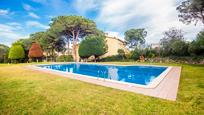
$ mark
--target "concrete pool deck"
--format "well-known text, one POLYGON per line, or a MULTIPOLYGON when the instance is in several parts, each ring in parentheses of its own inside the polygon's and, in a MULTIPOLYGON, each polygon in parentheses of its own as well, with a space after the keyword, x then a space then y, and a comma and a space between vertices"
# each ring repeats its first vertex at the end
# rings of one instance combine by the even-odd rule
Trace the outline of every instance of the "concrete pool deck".
POLYGON ((34 66, 27 66, 27 68, 43 72, 57 75, 65 77, 82 81, 90 83, 99 85, 113 88, 123 90, 132 92, 146 95, 159 98, 175 101, 176 100, 179 83, 181 71, 181 67, 178 67, 172 66, 171 69, 157 86, 153 88, 147 88, 134 86, 126 84, 123 84, 115 82, 110 82, 109 80, 101 79, 94 79, 89 77, 85 77, 82 75, 78 75, 66 72, 67 73, 55 70, 42 69, 42 68, 34 66))

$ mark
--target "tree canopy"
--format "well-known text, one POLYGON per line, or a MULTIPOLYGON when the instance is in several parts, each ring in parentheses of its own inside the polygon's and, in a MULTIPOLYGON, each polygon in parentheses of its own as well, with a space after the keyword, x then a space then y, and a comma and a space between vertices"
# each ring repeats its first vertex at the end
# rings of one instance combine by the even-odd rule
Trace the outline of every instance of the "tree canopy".
POLYGON ((199 32, 195 40, 193 40, 191 44, 190 44, 188 49, 191 55, 204 55, 204 31, 200 31, 202 32, 199 32))
POLYGON ((144 29, 129 29, 131 30, 127 30, 125 33, 125 39, 129 45, 130 49, 131 48, 137 47, 140 43, 141 44, 145 43, 145 38, 147 35, 147 31, 144 29))
POLYGON ((43 57, 43 51, 40 46, 40 45, 34 42, 33 44, 32 42, 32 45, 30 49, 29 48, 29 52, 28 57, 31 58, 36 58, 43 57))
POLYGON ((54 50, 58 52, 64 51, 66 43, 65 42, 63 37, 59 35, 56 31, 51 28, 52 29, 47 30, 46 32, 43 41, 44 39, 44 43, 48 44, 46 46, 45 44, 45 49, 46 49, 52 52, 53 55, 54 51, 54 50))
POLYGON ((102 55, 106 53, 107 49, 106 41, 105 40, 104 36, 96 36, 90 35, 92 36, 88 36, 80 43, 79 50, 79 56, 82 58, 87 58, 93 55, 94 57, 95 55, 95 59, 102 55))
POLYGON ((30 39, 34 42, 38 43, 42 48, 45 53, 46 51, 46 54, 51 56, 54 57, 54 53, 55 51, 57 52, 61 52, 65 50, 65 46, 66 44, 63 37, 58 34, 56 34, 58 33, 54 31, 56 30, 50 29, 49 29, 45 32, 37 32, 33 34, 31 34, 30 39))
POLYGON ((185 44, 184 40, 183 31, 179 29, 174 28, 170 28, 169 30, 164 32, 163 34, 163 38, 160 41, 160 43, 162 47, 162 54, 164 55, 168 55, 177 54, 179 55, 177 51, 175 50, 180 50, 187 46, 185 46, 181 47, 183 46, 175 46, 180 44, 184 45, 185 44))
POLYGON ((181 56, 187 56, 188 54, 188 44, 184 42, 186 41, 184 41, 178 40, 178 41, 173 42, 170 47, 171 47, 172 52, 171 50, 172 55, 181 56))
POLYGON ((163 37, 160 41, 161 45, 165 46, 169 45, 170 42, 175 42, 173 41, 179 40, 183 41, 184 40, 183 31, 179 29, 174 28, 170 28, 169 30, 164 32, 163 35, 163 37))
POLYGON ((95 22, 86 18, 85 18, 81 16, 59 16, 57 17, 52 19, 51 28, 56 32, 66 37, 68 42, 68 47, 69 49, 69 44, 71 40, 73 43, 73 50, 75 59, 77 59, 76 54, 76 49, 75 47, 79 40, 79 39, 91 34, 97 34, 99 31, 96 26, 95 22))
POLYGON ((22 44, 23 47, 25 51, 28 51, 30 48, 32 44, 33 40, 34 39, 30 39, 29 38, 25 39, 20 39, 15 42, 17 42, 21 44, 22 44))
POLYGON ((8 58, 14 60, 23 59, 25 57, 25 53, 23 48, 21 44, 19 43, 16 43, 12 44, 12 45, 9 51, 9 55, 8 58))
POLYGON ((183 1, 177 8, 177 10, 178 10, 180 14, 178 16, 180 19, 179 20, 186 24, 190 24, 191 22, 195 22, 196 25, 198 21, 201 21, 204 25, 204 0, 185 0, 187 1, 183 1))
POLYGON ((197 36, 196 41, 200 47, 204 50, 204 30, 200 32, 199 32, 197 36))
POLYGON ((5 45, 1 44, 0 45, 0 62, 4 62, 4 60, 6 57, 8 53, 9 49, 9 47, 5 45))

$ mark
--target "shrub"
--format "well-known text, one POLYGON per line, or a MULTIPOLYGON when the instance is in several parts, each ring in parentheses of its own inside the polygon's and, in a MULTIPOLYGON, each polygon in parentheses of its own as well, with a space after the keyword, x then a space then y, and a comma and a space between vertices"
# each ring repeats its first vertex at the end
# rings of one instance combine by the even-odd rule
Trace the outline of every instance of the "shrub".
POLYGON ((194 41, 192 41, 189 46, 188 48, 188 52, 192 55, 198 55, 202 54, 202 50, 198 43, 194 41))
POLYGON ((132 50, 132 54, 131 59, 136 60, 138 60, 140 55, 141 55, 141 51, 140 50, 136 48, 133 52, 132 50))
POLYGON ((39 44, 35 43, 32 43, 32 45, 30 49, 29 48, 29 52, 28 57, 31 58, 36 58, 43 57, 43 52, 39 44))
POLYGON ((43 52, 39 44, 38 44, 34 42, 33 41, 31 48, 29 50, 28 57, 32 59, 33 60, 38 62, 39 59, 42 60, 43 54, 43 52))
POLYGON ((101 61, 106 61, 104 62, 113 61, 121 61, 122 59, 122 57, 118 55, 111 55, 113 56, 108 56, 104 58, 101 59, 101 61))
POLYGON ((29 50, 32 44, 33 39, 29 38, 25 39, 20 39, 16 41, 16 42, 21 44, 24 49, 25 53, 25 55, 24 62, 28 62, 29 58, 28 56, 29 50))
POLYGON ((146 48, 141 52, 144 52, 140 55, 143 55, 148 58, 153 58, 159 55, 158 53, 158 49, 146 48))
POLYGON ((15 43, 14 43, 10 49, 9 52, 9 56, 7 57, 13 61, 11 62, 15 62, 15 63, 19 61, 23 61, 21 60, 25 57, 25 53, 23 48, 21 44, 15 43))
POLYGON ((72 62, 73 60, 73 56, 71 55, 60 55, 62 56, 58 56, 56 60, 58 62, 72 62))
POLYGON ((147 54, 147 57, 150 58, 154 58, 156 56, 155 53, 150 52, 150 53, 147 54))
POLYGON ((106 53, 107 49, 107 44, 106 46, 105 38, 102 36, 98 36, 90 35, 92 36, 87 36, 80 44, 79 49, 78 53, 79 51, 79 56, 82 58, 87 58, 93 55, 94 57, 95 55, 95 60, 100 56, 106 53))
POLYGON ((104 58, 103 58, 99 61, 104 62, 118 61, 123 61, 124 62, 135 61, 131 59, 123 59, 121 56, 117 55, 111 55, 113 56, 108 56, 104 58))
POLYGON ((172 55, 177 56, 187 56, 188 54, 188 45, 189 44, 185 43, 185 41, 178 40, 176 41, 171 44, 172 54, 172 55))
POLYGON ((122 49, 118 49, 118 51, 117 51, 119 56, 123 57, 121 58, 124 59, 125 57, 125 51, 122 49))
POLYGON ((191 55, 195 55, 199 56, 200 55, 204 55, 204 31, 200 31, 202 32, 199 32, 195 40, 190 43, 188 50, 191 55))
POLYGON ((92 54, 89 49, 89 44, 88 46, 87 40, 84 40, 80 43, 78 51, 80 58, 85 59, 89 58, 92 54))
POLYGON ((132 55, 132 52, 128 52, 130 53, 125 54, 125 56, 127 59, 131 59, 132 55))

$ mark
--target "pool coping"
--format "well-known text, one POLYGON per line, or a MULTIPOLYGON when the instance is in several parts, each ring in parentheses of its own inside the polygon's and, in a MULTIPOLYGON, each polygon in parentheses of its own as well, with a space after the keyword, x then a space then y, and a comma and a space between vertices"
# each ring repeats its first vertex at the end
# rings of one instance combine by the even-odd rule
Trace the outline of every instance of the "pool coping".
MULTIPOLYGON (((136 64, 128 65, 108 64, 103 64, 99 63, 101 65, 106 65, 123 66, 145 66, 168 67, 165 71, 161 73, 158 77, 153 80, 155 81, 149 82, 151 83, 146 86, 144 85, 135 84, 131 83, 127 83, 119 81, 112 80, 100 78, 88 76, 88 75, 77 74, 75 73, 65 72, 57 70, 48 69, 40 67, 37 66, 42 65, 48 65, 65 64, 71 64, 69 63, 55 63, 51 64, 40 64, 28 66, 28 68, 32 68, 31 69, 45 72, 53 74, 55 74, 66 77, 73 79, 75 79, 99 85, 110 87, 118 89, 120 89, 137 93, 140 93, 145 94, 140 91, 134 90, 138 88, 145 90, 152 90, 157 89, 157 88, 163 81, 168 75, 170 72, 171 74, 172 69, 177 68, 173 66, 168 66, 150 65, 140 65, 136 64)), ((82 64, 91 64, 96 65, 97 63, 79 63, 82 64)), ((174 98, 166 98, 170 100, 174 100, 176 99, 175 95, 174 98)), ((176 76, 180 78, 180 71, 178 76, 176 76)), ((150 95, 149 96, 157 97, 158 96, 150 95)), ((177 95, 177 90, 176 92, 177 95)), ((176 90, 178 89, 174 89, 176 90)), ((164 99, 166 99, 165 97, 164 99)), ((180 70, 181 72, 181 69, 180 70)))

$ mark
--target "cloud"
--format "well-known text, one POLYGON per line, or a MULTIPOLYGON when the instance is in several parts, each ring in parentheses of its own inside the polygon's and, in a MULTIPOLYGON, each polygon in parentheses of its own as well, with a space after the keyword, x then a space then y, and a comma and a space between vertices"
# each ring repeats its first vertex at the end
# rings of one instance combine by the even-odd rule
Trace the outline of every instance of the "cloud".
POLYGON ((14 22, 11 22, 7 23, 7 25, 15 27, 16 30, 20 30, 23 29, 22 25, 20 23, 14 22))
POLYGON ((76 0, 76 2, 74 2, 74 6, 78 12, 78 13, 83 14, 84 14, 89 11, 92 10, 92 11, 98 9, 98 8, 100 4, 99 0, 98 2, 94 0, 76 0))
POLYGON ((30 28, 31 27, 39 28, 44 29, 48 29, 50 27, 45 25, 44 25, 37 21, 27 21, 26 24, 26 26, 30 28))
POLYGON ((11 44, 12 43, 18 39, 23 37, 24 35, 24 37, 27 36, 19 32, 22 30, 15 26, 12 26, 12 22, 11 24, 0 24, 0 43, 2 43, 6 45, 10 46, 11 44))
POLYGON ((41 7, 42 5, 41 10, 43 10, 42 12, 46 13, 46 15, 53 15, 57 16, 62 15, 70 15, 76 13, 76 9, 73 8, 73 4, 71 4, 75 1, 70 0, 72 1, 68 0, 33 0, 31 1, 36 3, 34 4, 38 3, 36 4, 40 4, 41 7))
POLYGON ((38 15, 32 12, 28 12, 30 13, 28 15, 33 18, 38 19, 40 18, 38 15))
POLYGON ((12 12, 8 9, 0 9, 0 16, 9 17, 9 16, 14 14, 14 12, 12 12))
POLYGON ((111 37, 116 37, 122 40, 124 40, 124 35, 120 34, 119 32, 111 31, 106 31, 105 33, 109 34, 107 35, 111 37))
POLYGON ((195 35, 204 27, 201 24, 196 26, 192 25, 184 25, 183 23, 179 22, 177 10, 176 12, 176 6, 178 5, 176 0, 142 0, 144 1, 136 0, 120 0, 120 2, 116 0, 105 0, 100 2, 99 14, 98 15, 96 19, 97 23, 99 23, 102 25, 106 25, 108 30, 121 32, 123 34, 127 29, 134 28, 143 28, 147 29, 148 33, 146 40, 149 43, 159 42, 159 41, 162 37, 162 33, 172 27, 175 27, 183 30, 186 34, 186 38, 190 40, 194 39, 195 35))
POLYGON ((32 1, 38 3, 45 4, 49 1, 47 0, 32 0, 32 1))
POLYGON ((13 26, 21 26, 21 24, 16 22, 9 22, 6 24, 13 26))
POLYGON ((0 15, 8 15, 9 14, 9 10, 0 9, 0 15))
POLYGON ((35 10, 31 5, 23 3, 22 5, 25 10, 28 11, 35 10))

